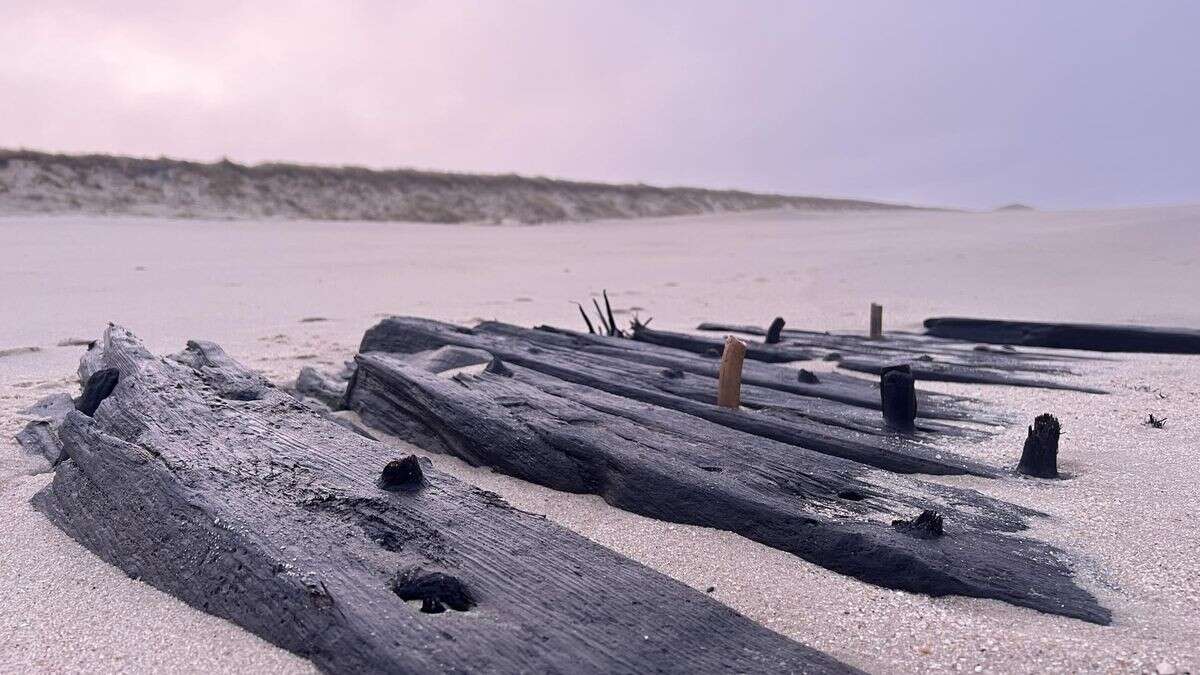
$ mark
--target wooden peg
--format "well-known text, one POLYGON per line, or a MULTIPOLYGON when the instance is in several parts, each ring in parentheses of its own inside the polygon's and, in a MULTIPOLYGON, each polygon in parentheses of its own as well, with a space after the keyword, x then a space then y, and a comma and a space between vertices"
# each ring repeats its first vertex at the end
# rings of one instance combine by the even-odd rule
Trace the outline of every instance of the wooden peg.
POLYGON ((746 349, 746 345, 740 340, 732 336, 727 336, 725 342, 722 354, 718 373, 719 377, 718 386, 718 405, 722 407, 737 409, 740 405, 741 378, 746 349))
POLYGON ((871 303, 870 308, 870 328, 869 335, 870 339, 876 340, 882 338, 882 313, 883 309, 881 305, 875 303, 871 303))

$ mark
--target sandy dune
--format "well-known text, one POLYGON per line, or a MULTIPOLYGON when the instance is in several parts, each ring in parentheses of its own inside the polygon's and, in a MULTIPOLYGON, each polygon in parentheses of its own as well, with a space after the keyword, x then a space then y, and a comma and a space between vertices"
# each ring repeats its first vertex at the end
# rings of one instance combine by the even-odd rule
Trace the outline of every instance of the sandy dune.
MULTIPOLYGON (((491 317, 515 323, 579 324, 574 304, 605 288, 625 315, 654 316, 656 326, 687 329, 704 319, 763 324, 782 313, 793 327, 865 328, 868 302, 884 303, 886 328, 916 329, 921 319, 935 314, 1200 326, 1200 206, 1116 211, 1069 212, 809 214, 781 212, 530 227, 449 226, 375 223, 251 222, 19 217, 0 219, 6 264, 0 271, 0 517, 1 557, 0 668, 299 671, 308 665, 221 620, 196 612, 91 557, 29 508, 27 498, 49 479, 9 439, 23 423, 20 411, 44 394, 69 388, 81 347, 58 344, 95 336, 110 319, 136 330, 155 351, 174 351, 190 337, 219 341, 230 354, 282 383, 304 365, 334 365, 351 355, 363 331, 383 314, 408 313, 462 322, 491 317)), ((1195 502, 1200 358, 1132 355, 1099 365, 1087 378, 1113 395, 942 385, 939 389, 980 395, 1026 417, 1052 410, 1065 421, 1062 468, 1074 477, 1065 481, 942 479, 1049 512, 1036 534, 1076 556, 1082 583, 1114 611, 1114 625, 1101 627, 981 600, 927 598, 867 586, 728 533, 653 521, 613 509, 594 497, 564 495, 435 456, 436 464, 702 590, 772 628, 873 672, 1082 670, 1183 672, 1200 668, 1200 565, 1194 552, 1200 533, 1195 502), (1140 424, 1150 412, 1169 420, 1161 431, 1140 424)), ((1016 428, 960 451, 988 462, 1014 462, 1025 430, 1016 428)))

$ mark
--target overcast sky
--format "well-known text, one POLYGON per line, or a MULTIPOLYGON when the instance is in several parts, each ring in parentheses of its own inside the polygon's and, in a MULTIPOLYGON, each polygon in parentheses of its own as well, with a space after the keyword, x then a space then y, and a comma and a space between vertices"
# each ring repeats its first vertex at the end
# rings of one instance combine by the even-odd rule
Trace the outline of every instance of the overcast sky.
POLYGON ((157 2, 0 1, 0 147, 248 161, 272 160, 530 174, 613 181, 737 188, 976 207, 1019 201, 1052 208, 1200 202, 1200 2, 933 2, 684 2, 532 2, 157 2))

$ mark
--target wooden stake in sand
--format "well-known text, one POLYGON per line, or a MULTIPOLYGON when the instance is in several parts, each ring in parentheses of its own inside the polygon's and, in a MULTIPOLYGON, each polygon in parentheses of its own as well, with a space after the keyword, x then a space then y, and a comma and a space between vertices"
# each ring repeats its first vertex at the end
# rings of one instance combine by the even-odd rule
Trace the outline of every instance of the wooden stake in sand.
POLYGON ((767 344, 776 344, 780 342, 781 336, 781 332, 785 325, 785 320, 781 317, 776 317, 772 322, 767 330, 764 342, 767 344))
POLYGON ((745 343, 732 336, 727 336, 725 342, 718 373, 718 406, 735 409, 740 408, 741 379, 746 347, 745 343))
POLYGON ((871 303, 870 308, 870 322, 869 337, 874 340, 882 338, 882 313, 883 309, 881 305, 875 303, 871 303))
POLYGON ((1017 469, 1019 473, 1044 478, 1058 478, 1057 459, 1058 443, 1062 428, 1057 418, 1049 414, 1042 414, 1035 418, 1033 425, 1028 428, 1028 435, 1024 445, 1022 455, 1017 469))
POLYGON ((903 431, 910 431, 914 429, 917 407, 914 378, 909 365, 885 366, 881 371, 880 376, 881 406, 884 418, 889 427, 903 431))

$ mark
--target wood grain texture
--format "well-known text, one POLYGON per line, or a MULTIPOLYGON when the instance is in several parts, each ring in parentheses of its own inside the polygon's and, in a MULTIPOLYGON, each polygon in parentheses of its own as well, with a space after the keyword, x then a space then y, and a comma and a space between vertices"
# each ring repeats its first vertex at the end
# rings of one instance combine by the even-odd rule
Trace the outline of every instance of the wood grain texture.
MULTIPOLYGON (((483 322, 474 328, 479 332, 517 335, 533 341, 568 347, 584 352, 610 356, 624 360, 676 369, 695 374, 716 377, 718 363, 714 357, 681 349, 630 340, 615 340, 550 326, 539 326, 535 331, 496 322, 483 322)), ((791 367, 748 360, 743 366, 743 382, 805 397, 819 398, 860 408, 880 411, 880 402, 877 386, 860 378, 835 372, 822 373, 818 382, 802 379, 798 370, 791 367)), ((1009 415, 993 410, 987 410, 975 399, 926 391, 918 391, 922 404, 920 414, 925 419, 980 422, 990 424, 1001 424, 1013 421, 1009 415)))
MULTIPOLYGON (((1072 382, 1071 377, 1077 374, 1071 364, 1086 360, 1076 356, 1045 354, 981 348, 975 343, 908 334, 890 334, 876 339, 861 336, 785 330, 778 345, 781 354, 809 351, 818 357, 838 361, 838 367, 852 371, 878 375, 887 366, 899 363, 909 364, 916 380, 1002 385, 1078 391, 1089 393, 1107 393, 1103 390, 1072 382)), ((708 343, 710 337, 699 343, 675 333, 665 334, 654 331, 641 331, 641 338, 660 344, 673 343, 695 350, 708 343)), ((762 327, 710 323, 700 323, 699 330, 743 333, 752 335, 763 334, 762 327)))
MULTIPOLYGON (((472 350, 491 365, 481 372, 431 373, 428 354, 362 353, 346 401, 367 422, 431 449, 559 490, 597 494, 615 506, 654 518, 729 530, 831 569, 881 586, 936 595, 953 594, 986 598, 1106 624, 1110 613, 1075 583, 1061 552, 1039 542, 1003 533, 1021 530, 1033 512, 978 494, 872 470, 860 464, 747 434, 694 416, 581 385, 512 363, 498 363, 491 352, 472 350), (913 517, 928 508, 946 515, 946 535, 933 542, 920 540, 890 526, 891 520, 913 517)), ((416 331, 415 342, 432 336, 416 331)))
MULTIPOLYGON (((867 434, 843 425, 804 415, 808 399, 764 388, 743 387, 744 402, 776 401, 775 414, 748 414, 716 405, 717 373, 709 377, 670 368, 665 369, 620 358, 628 353, 618 349, 618 356, 571 348, 577 342, 571 337, 488 323, 472 329, 415 317, 391 317, 365 332, 360 352, 414 353, 449 346, 486 350, 507 363, 519 365, 565 381, 645 403, 687 413, 720 425, 799 447, 902 473, 960 474, 993 475, 995 470, 931 447, 917 439, 882 433, 885 428, 880 414, 878 426, 881 434, 867 434)), ((873 408, 880 409, 879 389, 861 381, 854 386, 871 395, 873 408)), ((793 369, 790 381, 816 390, 828 385, 803 385, 793 369)), ((629 339, 618 342, 639 344, 629 339)))
POLYGON ((71 536, 110 563, 200 609, 228 619, 332 672, 815 672, 849 672, 846 666, 755 624, 703 595, 538 517, 511 508, 505 501, 426 466, 415 490, 384 489, 376 482, 396 451, 336 426, 232 361, 212 343, 194 342, 175 359, 154 358, 128 331, 111 326, 94 360, 120 373, 119 382, 90 417, 72 410, 59 431, 66 456, 50 485, 36 495, 35 506, 71 536))

